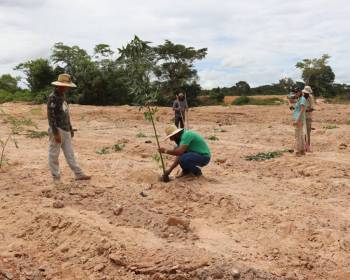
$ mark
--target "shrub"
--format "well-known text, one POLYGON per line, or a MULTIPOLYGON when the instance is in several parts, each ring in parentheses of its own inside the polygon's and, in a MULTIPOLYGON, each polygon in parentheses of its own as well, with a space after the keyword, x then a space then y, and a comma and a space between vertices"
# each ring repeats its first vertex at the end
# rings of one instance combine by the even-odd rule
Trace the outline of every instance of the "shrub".
POLYGON ((244 105, 279 105, 284 103, 285 102, 281 99, 276 97, 263 99, 256 98, 245 96, 241 96, 233 101, 232 104, 233 105, 239 106, 244 105))
POLYGON ((218 141, 219 139, 216 135, 212 135, 208 137, 208 140, 214 141, 218 141))

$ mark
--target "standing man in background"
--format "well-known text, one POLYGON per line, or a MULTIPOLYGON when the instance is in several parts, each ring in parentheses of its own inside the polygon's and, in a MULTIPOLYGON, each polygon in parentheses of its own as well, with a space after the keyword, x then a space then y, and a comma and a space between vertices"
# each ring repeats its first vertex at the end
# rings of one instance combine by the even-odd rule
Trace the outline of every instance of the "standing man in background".
POLYGON ((47 106, 47 111, 49 126, 49 167, 55 183, 59 183, 60 181, 59 159, 60 149, 62 149, 68 164, 74 173, 76 180, 89 180, 92 176, 86 176, 76 161, 72 146, 72 139, 74 136, 74 132, 70 120, 68 105, 65 99, 65 93, 71 88, 75 88, 76 86, 71 80, 70 74, 62 74, 57 78, 59 79, 51 84, 55 86, 53 93, 49 96, 47 106))
POLYGON ((187 101, 183 93, 179 93, 177 96, 176 100, 173 103, 173 109, 175 113, 175 124, 177 128, 184 128, 185 126, 186 111, 188 111, 188 106, 187 101))
POLYGON ((314 111, 315 101, 314 97, 312 94, 313 92, 311 87, 309 86, 305 86, 302 92, 303 92, 303 95, 307 101, 305 114, 306 118, 306 150, 307 152, 311 152, 311 139, 312 121, 312 112, 314 111))

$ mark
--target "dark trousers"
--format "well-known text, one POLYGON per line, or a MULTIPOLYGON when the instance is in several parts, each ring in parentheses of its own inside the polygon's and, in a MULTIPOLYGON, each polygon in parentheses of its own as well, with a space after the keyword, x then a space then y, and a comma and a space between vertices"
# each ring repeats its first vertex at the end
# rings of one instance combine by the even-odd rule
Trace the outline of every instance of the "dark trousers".
POLYGON ((176 114, 175 117, 175 124, 177 128, 178 126, 178 129, 180 124, 180 128, 185 128, 184 127, 185 115, 176 114))
POLYGON ((208 156, 204 156, 194 152, 187 152, 180 156, 180 160, 179 163, 184 173, 191 173, 197 176, 203 175, 202 174, 201 169, 198 167, 203 167, 207 165, 210 161, 210 157, 208 156))

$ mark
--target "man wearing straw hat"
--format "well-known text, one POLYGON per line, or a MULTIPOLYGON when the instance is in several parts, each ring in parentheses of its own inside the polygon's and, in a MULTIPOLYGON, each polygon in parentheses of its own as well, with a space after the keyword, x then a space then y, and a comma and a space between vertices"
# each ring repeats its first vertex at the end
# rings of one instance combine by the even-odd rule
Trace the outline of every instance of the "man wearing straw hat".
POLYGON ((184 128, 185 125, 186 111, 188 111, 188 106, 187 101, 184 94, 183 93, 179 93, 177 96, 176 100, 173 103, 173 109, 175 113, 175 123, 176 127, 184 128))
POLYGON ((307 101, 305 112, 306 118, 306 150, 307 152, 311 152, 311 139, 312 121, 312 113, 314 110, 315 102, 314 98, 312 94, 313 92, 311 87, 306 85, 302 91, 303 95, 307 101))
POLYGON ((180 165, 182 169, 182 173, 179 177, 191 174, 197 177, 201 176, 202 172, 200 168, 206 166, 209 162, 211 157, 211 153, 209 148, 204 138, 197 133, 193 131, 189 130, 185 130, 182 128, 178 128, 173 125, 169 125, 165 131, 167 136, 166 139, 169 139, 177 144, 177 148, 169 150, 164 148, 160 148, 159 152, 171 155, 176 157, 175 161, 167 171, 166 169, 165 175, 169 176, 172 171, 179 165, 180 165))
POLYGON ((55 86, 53 93, 49 96, 47 106, 47 111, 49 126, 49 167, 55 183, 60 182, 59 157, 60 149, 62 149, 68 164, 74 173, 76 180, 89 180, 92 176, 86 176, 76 161, 72 146, 72 139, 74 136, 74 132, 71 125, 68 105, 65 99, 65 93, 71 88, 75 88, 76 86, 71 80, 70 74, 60 74, 57 81, 51 83, 55 86))

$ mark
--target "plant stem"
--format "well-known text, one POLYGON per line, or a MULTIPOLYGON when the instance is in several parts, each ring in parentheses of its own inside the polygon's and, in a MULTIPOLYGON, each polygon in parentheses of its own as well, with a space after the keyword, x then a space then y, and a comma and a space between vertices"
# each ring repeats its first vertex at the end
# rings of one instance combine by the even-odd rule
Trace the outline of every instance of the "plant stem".
MULTIPOLYGON (((157 132, 154 121, 153 117, 153 113, 151 111, 150 106, 147 106, 150 116, 152 124, 154 131, 155 136, 158 148, 159 150, 160 148, 160 146, 158 137, 157 132)), ((165 174, 165 166, 164 161, 162 155, 163 154, 159 152, 160 157, 163 171, 163 174, 165 174)))
POLYGON ((4 155, 5 149, 8 142, 11 136, 11 135, 10 133, 6 140, 2 145, 2 148, 0 160, 0 168, 2 167, 4 155))

